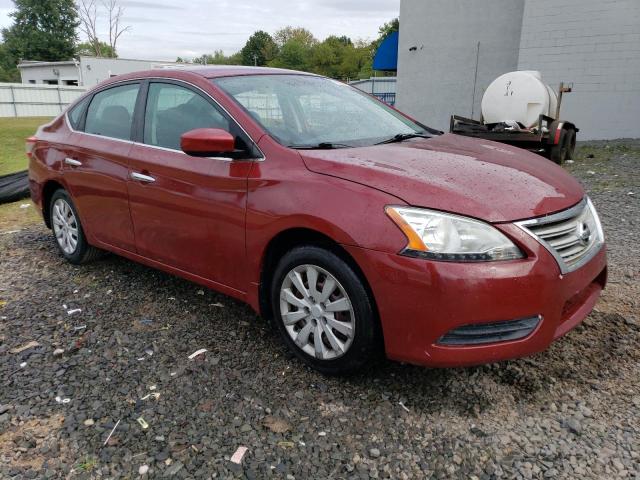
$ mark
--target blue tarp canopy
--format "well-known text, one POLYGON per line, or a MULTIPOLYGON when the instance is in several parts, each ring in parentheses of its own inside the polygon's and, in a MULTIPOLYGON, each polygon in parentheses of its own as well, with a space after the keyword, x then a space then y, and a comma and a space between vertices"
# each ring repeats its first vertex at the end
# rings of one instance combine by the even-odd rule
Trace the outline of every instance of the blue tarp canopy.
POLYGON ((397 71, 398 55, 398 44, 399 34, 396 30, 387 36, 380 45, 375 55, 373 62, 373 69, 383 71, 397 71))

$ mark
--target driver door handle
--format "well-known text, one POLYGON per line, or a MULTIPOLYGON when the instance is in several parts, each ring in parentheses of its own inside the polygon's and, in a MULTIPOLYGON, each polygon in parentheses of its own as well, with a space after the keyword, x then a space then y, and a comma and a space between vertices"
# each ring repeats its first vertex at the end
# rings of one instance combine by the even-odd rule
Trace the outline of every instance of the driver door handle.
POLYGON ((135 172, 132 172, 130 175, 131 179, 144 183, 151 183, 155 182, 155 178, 151 176, 135 172))

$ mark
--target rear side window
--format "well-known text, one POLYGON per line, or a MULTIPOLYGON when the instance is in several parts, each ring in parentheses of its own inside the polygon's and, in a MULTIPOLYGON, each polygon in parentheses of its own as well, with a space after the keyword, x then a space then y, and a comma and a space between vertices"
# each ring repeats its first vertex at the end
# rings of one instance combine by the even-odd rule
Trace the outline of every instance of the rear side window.
POLYGON ((127 140, 131 140, 131 134, 134 111, 139 90, 139 84, 129 84, 108 89, 95 94, 88 108, 86 117, 85 128, 85 132, 98 135, 127 140))
POLYGON ((226 117, 220 112, 208 101, 200 95, 189 89, 177 85, 165 83, 150 83, 145 115, 144 140, 145 144, 163 147, 180 151, 180 140, 183 133, 198 128, 216 128, 230 131, 230 124, 226 117))
POLYGON ((68 118, 71 125, 74 130, 80 130, 80 122, 89 100, 90 95, 82 100, 68 112, 68 118))

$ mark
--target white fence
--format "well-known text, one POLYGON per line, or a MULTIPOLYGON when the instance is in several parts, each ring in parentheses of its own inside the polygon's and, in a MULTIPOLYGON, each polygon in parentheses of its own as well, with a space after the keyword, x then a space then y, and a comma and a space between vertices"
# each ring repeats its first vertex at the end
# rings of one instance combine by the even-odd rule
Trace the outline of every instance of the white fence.
POLYGON ((0 117, 22 117, 45 116, 54 116, 60 113, 71 103, 86 91, 86 88, 82 87, 51 85, 36 85, 16 83, 0 83, 0 117))
POLYGON ((372 94, 379 98, 381 100, 391 105, 395 105, 396 87, 397 77, 372 77, 368 79, 353 81, 349 82, 349 84, 367 93, 372 94))

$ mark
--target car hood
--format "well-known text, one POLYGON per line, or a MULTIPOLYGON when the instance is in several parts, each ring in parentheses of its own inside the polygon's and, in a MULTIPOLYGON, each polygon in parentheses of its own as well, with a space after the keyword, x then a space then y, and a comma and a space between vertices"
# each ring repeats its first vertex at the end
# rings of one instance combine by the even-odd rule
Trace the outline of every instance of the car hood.
POLYGON ((410 205, 457 213, 491 222, 507 222, 539 216, 565 209, 579 202, 584 196, 583 189, 575 179, 560 167, 539 155, 509 145, 450 134, 446 134, 428 139, 415 139, 400 143, 358 148, 304 151, 300 152, 308 169, 314 172, 337 177, 369 186, 388 193, 410 205))

